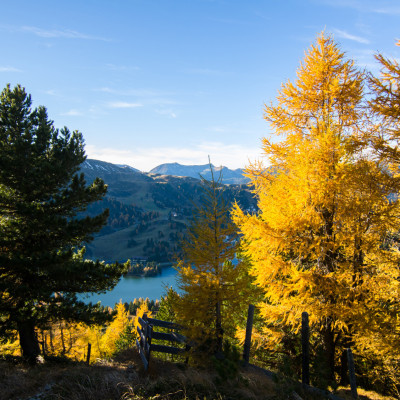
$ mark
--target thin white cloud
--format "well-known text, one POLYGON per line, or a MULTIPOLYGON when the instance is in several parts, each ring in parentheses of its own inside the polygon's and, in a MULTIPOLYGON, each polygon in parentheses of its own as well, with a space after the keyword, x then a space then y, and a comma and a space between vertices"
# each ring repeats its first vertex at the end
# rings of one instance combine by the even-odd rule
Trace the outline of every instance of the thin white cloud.
POLYGON ((117 65, 114 64, 106 64, 106 68, 113 71, 128 71, 139 70, 140 68, 136 66, 117 65))
MULTIPOLYGON (((322 3, 328 5, 328 6, 341 7, 356 9, 360 9, 361 5, 362 5, 360 0, 313 0, 314 3, 318 3, 318 4, 322 3)), ((363 1, 366 7, 366 0, 363 0, 363 1)))
POLYGON ((57 94, 55 90, 53 89, 48 90, 44 91, 45 94, 52 96, 56 96, 57 94))
POLYGON ((365 44, 369 44, 370 42, 369 40, 363 37, 354 35, 342 30, 337 29, 333 29, 333 32, 337 38, 338 37, 344 39, 355 41, 359 43, 365 44))
POLYGON ((256 11, 255 13, 255 17, 256 16, 266 21, 271 21, 272 19, 273 18, 269 15, 266 15, 266 14, 259 11, 256 11))
POLYGON ((130 97, 134 99, 134 102, 128 101, 127 104, 139 104, 142 106, 156 106, 161 109, 165 106, 172 106, 181 104, 175 100, 170 98, 174 93, 160 91, 152 89, 116 89, 108 87, 103 87, 101 88, 94 89, 94 91, 103 93, 110 94, 117 96, 130 97))
POLYGON ((4 67, 0 67, 0 72, 21 72, 23 71, 14 67, 6 66, 2 66, 4 67))
POLYGON ((229 128, 228 128, 224 126, 212 126, 208 128, 209 131, 219 133, 225 133, 229 131, 229 128))
POLYGON ((101 37, 86 34, 73 30, 66 29, 60 30, 55 29, 51 30, 44 29, 33 26, 24 26, 20 28, 20 31, 30 33, 43 38, 59 38, 78 39, 93 40, 110 41, 109 39, 101 37))
POLYGON ((144 104, 128 102, 117 101, 115 102, 111 102, 106 105, 110 108, 121 109, 125 109, 142 107, 143 105, 144 104))
POLYGON ((116 89, 108 87, 104 87, 100 88, 94 89, 96 91, 106 93, 122 96, 126 96, 147 97, 160 97, 164 96, 173 95, 174 93, 158 91, 159 90, 149 89, 116 89))
POLYGON ((226 72, 225 72, 218 70, 206 68, 190 68, 192 69, 187 69, 183 71, 188 74, 202 75, 217 76, 226 75, 226 72))
POLYGON ((171 109, 155 109, 156 113, 167 116, 171 118, 177 118, 177 114, 171 109))
POLYGON ((64 113, 59 114, 61 115, 64 116, 82 116, 85 114, 80 111, 75 109, 72 109, 64 113))
POLYGON ((399 15, 400 13, 400 6, 396 6, 392 7, 385 7, 379 8, 374 10, 374 12, 381 14, 394 15, 399 15))
POLYGON ((254 25, 254 22, 249 20, 242 20, 230 18, 221 18, 209 17, 208 20, 213 22, 232 25, 254 25))
POLYGON ((129 165, 143 171, 148 171, 157 166, 164 163, 176 162, 186 165, 190 165, 207 164, 209 155, 213 165, 223 165, 232 168, 243 168, 251 162, 261 158, 261 149, 254 147, 247 147, 236 144, 229 144, 213 142, 202 143, 189 147, 164 147, 136 148, 133 150, 124 150, 112 148, 101 148, 91 145, 86 145, 86 152, 89 158, 97 159, 113 163, 129 165))
POLYGON ((376 51, 371 49, 355 49, 354 51, 353 49, 352 59, 354 59, 356 65, 360 68, 364 68, 368 70, 370 72, 374 74, 378 74, 380 69, 380 64, 376 61, 375 57, 376 51))
POLYGON ((349 8, 365 13, 376 13, 383 14, 396 15, 400 14, 400 5, 393 5, 393 1, 379 0, 379 5, 377 6, 378 0, 311 0, 315 3, 319 5, 322 3, 328 6, 345 8, 349 8))

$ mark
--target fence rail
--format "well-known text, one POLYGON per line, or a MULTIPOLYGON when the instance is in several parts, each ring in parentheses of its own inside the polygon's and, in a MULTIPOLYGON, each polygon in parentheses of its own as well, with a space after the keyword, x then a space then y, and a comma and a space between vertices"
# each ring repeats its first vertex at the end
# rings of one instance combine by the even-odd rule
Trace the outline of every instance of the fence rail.
MULTIPOLYGON (((148 317, 145 313, 143 317, 138 319, 141 326, 137 328, 140 338, 136 343, 146 371, 149 365, 151 351, 155 351, 172 354, 180 354, 184 353, 190 349, 186 337, 177 332, 166 333, 153 331, 153 327, 159 327, 174 330, 179 330, 183 327, 177 324, 148 317), (186 345, 185 349, 171 346, 156 344, 152 344, 152 339, 163 340, 186 345)), ((309 343, 310 337, 309 318, 307 312, 302 312, 301 336, 302 340, 302 388, 307 391, 334 400, 342 400, 341 398, 323 390, 310 386, 310 354, 309 343)), ((246 335, 243 352, 243 358, 245 366, 255 369, 261 370, 270 377, 276 376, 273 372, 255 366, 249 363, 253 320, 254 316, 254 306, 249 304, 246 329, 246 335)), ((351 349, 347 349, 352 399, 358 399, 357 388, 355 379, 354 364, 351 349)))
POLYGON ((186 337, 176 332, 167 333, 154 331, 154 327, 158 327, 176 330, 182 329, 181 325, 148 317, 144 314, 143 318, 138 317, 139 326, 136 328, 139 335, 139 340, 136 338, 136 344, 146 372, 149 366, 151 352, 153 351, 171 354, 181 354, 186 352, 191 348, 187 343, 186 337), (152 339, 159 340, 163 340, 175 343, 186 344, 185 348, 156 344, 152 343, 152 339))

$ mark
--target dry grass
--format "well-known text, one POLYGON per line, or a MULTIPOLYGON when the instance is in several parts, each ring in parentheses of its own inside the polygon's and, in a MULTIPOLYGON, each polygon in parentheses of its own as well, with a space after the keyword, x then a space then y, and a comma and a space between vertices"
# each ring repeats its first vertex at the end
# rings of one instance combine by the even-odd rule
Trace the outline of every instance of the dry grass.
MULTIPOLYGON (((358 391, 359 399, 362 400, 397 400, 393 397, 389 396, 384 396, 371 391, 363 390, 365 389, 358 388, 357 393, 358 391)), ((353 400, 353 397, 351 395, 351 391, 350 387, 339 387, 337 391, 336 390, 337 395, 341 397, 345 400, 353 400)))
MULTIPOLYGON (((136 351, 132 349, 121 353, 112 361, 102 361, 90 366, 79 363, 60 361, 49 361, 31 369, 23 364, 0 361, 0 400, 143 400, 147 399, 160 400, 209 400, 213 399, 224 400, 232 399, 271 400, 288 399, 292 389, 285 383, 276 383, 263 374, 256 371, 242 371, 236 378, 229 381, 217 384, 218 378, 215 372, 205 369, 197 369, 153 358, 148 373, 144 373, 141 363, 136 351)), ((391 398, 379 396, 371 392, 364 392, 360 390, 360 400, 388 400, 391 398)), ((339 391, 338 395, 346 399, 351 399, 349 389, 345 388, 339 391)), ((303 400, 309 399, 302 394, 303 400)))
POLYGON ((147 375, 142 378, 139 384, 132 384, 123 398, 127 400, 148 399, 169 399, 173 400, 188 399, 256 399, 271 399, 275 398, 274 383, 264 375, 252 373, 240 373, 237 378, 224 383, 217 384, 218 377, 216 372, 207 369, 203 369, 188 367, 182 364, 175 364, 165 361, 153 359, 147 375))
POLYGON ((83 399, 103 400, 120 399, 126 390, 127 385, 132 383, 138 376, 133 365, 115 362, 111 363, 99 363, 89 366, 79 363, 50 361, 33 367, 28 367, 21 363, 13 364, 0 361, 0 400, 24 400, 36 396, 41 399, 79 400, 83 399))
POLYGON ((156 399, 170 400, 193 399, 255 399, 275 399, 274 383, 265 376, 254 373, 242 373, 235 379, 223 384, 216 385, 217 374, 205 369, 197 369, 178 364, 174 364, 153 358, 148 373, 144 373, 136 351, 131 350, 121 353, 116 359, 111 362, 102 361, 90 366, 79 363, 66 363, 50 361, 32 368, 19 363, 15 364, 0 362, 0 400, 27 400, 32 398, 44 400, 133 400, 156 399))

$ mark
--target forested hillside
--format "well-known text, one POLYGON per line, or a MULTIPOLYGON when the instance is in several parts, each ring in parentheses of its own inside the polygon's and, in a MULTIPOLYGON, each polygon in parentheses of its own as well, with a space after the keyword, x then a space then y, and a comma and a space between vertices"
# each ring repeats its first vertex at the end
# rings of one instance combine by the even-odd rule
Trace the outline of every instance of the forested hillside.
MULTIPOLYGON (((82 164, 81 168, 86 180, 90 181, 98 177, 102 178, 108 186, 108 191, 105 199, 89 206, 86 214, 95 215, 107 208, 110 213, 106 226, 95 237, 94 241, 87 245, 87 257, 109 261, 117 260, 122 261, 137 258, 146 258, 150 261, 165 262, 171 261, 180 252, 179 243, 186 230, 186 226, 201 193, 201 180, 190 177, 163 175, 152 173, 144 173, 127 166, 121 166, 101 161, 89 159, 82 164)), ((256 208, 256 202, 249 188, 246 184, 236 185, 222 185, 224 197, 230 204, 236 201, 245 209, 252 213, 256 208)), ((206 166, 199 166, 203 171, 206 166)))

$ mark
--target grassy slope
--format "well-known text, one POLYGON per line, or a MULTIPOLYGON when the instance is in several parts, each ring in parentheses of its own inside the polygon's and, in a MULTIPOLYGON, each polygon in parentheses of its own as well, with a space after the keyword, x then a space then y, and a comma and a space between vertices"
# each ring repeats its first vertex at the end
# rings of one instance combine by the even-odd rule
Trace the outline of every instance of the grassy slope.
POLYGON ((162 399, 244 399, 248 398, 259 399, 273 399, 276 393, 275 384, 268 378, 262 375, 253 373, 243 373, 235 380, 219 385, 215 383, 216 375, 208 370, 175 365, 169 362, 153 359, 148 373, 144 373, 136 350, 132 349, 120 354, 118 358, 112 361, 101 361, 88 367, 82 363, 56 363, 52 362, 29 369, 20 364, 10 366, 0 362, 0 400, 30 399, 30 397, 42 393, 40 399, 79 400, 115 400, 123 399, 127 400, 162 399))
POLYGON ((147 254, 143 249, 147 239, 160 240, 158 237, 158 232, 161 231, 164 236, 161 240, 165 240, 169 242, 172 247, 175 243, 169 240, 169 234, 176 232, 176 229, 171 229, 169 226, 169 222, 164 218, 159 218, 159 219, 152 221, 149 228, 144 232, 139 235, 131 237, 131 233, 134 227, 129 227, 104 236, 98 237, 93 243, 88 246, 96 257, 110 262, 115 260, 120 261, 124 261, 133 257, 146 256, 147 254), (130 247, 127 246, 128 240, 132 238, 137 241, 137 245, 130 247))
MULTIPOLYGON (((121 353, 113 360, 99 360, 95 365, 87 366, 82 363, 51 361, 33 368, 28 368, 22 364, 12 364, 0 360, 0 400, 34 399, 83 400, 121 400, 169 399, 173 400, 194 399, 202 400, 207 399, 257 399, 273 400, 288 399, 293 391, 292 385, 286 381, 275 382, 263 374, 255 371, 241 370, 237 377, 229 381, 217 384, 217 374, 209 369, 201 369, 179 365, 153 358, 150 365, 150 369, 147 374, 143 371, 139 356, 134 348, 121 353)), ((375 393, 359 390, 360 400, 393 400, 392 398, 381 396, 375 393)), ((349 388, 339 390, 337 394, 345 400, 351 400, 349 388)), ((303 400, 318 400, 303 393, 299 393, 303 400)))

